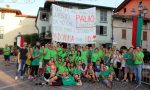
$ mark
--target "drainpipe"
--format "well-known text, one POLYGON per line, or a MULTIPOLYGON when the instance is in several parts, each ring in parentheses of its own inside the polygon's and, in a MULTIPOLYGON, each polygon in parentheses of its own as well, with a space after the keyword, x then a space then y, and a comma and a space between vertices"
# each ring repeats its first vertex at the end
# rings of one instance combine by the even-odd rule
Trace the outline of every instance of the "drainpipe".
POLYGON ((111 39, 112 43, 112 48, 113 46, 114 34, 113 35, 114 31, 113 26, 113 22, 114 20, 112 15, 111 23, 112 31, 112 35, 111 39))

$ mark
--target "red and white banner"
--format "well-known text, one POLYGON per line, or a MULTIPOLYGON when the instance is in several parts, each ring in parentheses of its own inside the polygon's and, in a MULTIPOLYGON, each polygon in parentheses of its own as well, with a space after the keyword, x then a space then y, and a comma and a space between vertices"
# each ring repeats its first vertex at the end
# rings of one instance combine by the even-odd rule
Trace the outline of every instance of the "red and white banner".
POLYGON ((72 9, 66 8, 56 5, 53 4, 52 7, 52 20, 51 24, 52 36, 52 40, 58 42, 72 43, 77 44, 95 44, 96 42, 96 23, 95 25, 96 19, 96 9, 95 7, 86 9, 72 9))
POLYGON ((24 41, 24 37, 23 36, 19 36, 18 38, 17 36, 17 46, 19 47, 23 47, 24 41))

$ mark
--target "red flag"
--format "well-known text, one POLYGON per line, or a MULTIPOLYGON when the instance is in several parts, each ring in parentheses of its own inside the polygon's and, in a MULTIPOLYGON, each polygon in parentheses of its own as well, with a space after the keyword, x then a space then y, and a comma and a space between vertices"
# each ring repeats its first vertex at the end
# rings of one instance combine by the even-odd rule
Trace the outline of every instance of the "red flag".
POLYGON ((23 36, 19 36, 18 38, 17 36, 17 46, 22 47, 23 47, 24 41, 24 37, 23 36))
POLYGON ((133 18, 133 22, 132 35, 132 43, 133 47, 136 47, 136 40, 137 30, 138 18, 133 18))
POLYGON ((24 43, 24 38, 25 37, 21 36, 20 46, 23 47, 24 43))

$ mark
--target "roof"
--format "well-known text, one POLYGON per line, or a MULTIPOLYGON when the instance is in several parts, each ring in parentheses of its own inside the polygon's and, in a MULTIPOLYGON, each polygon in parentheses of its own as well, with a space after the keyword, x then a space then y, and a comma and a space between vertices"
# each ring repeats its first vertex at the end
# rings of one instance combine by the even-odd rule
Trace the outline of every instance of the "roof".
POLYGON ((46 1, 44 7, 46 8, 50 8, 48 7, 52 4, 68 4, 72 6, 73 5, 81 6, 90 7, 95 7, 100 8, 113 9, 111 10, 116 9, 114 7, 110 7, 97 5, 88 4, 80 3, 72 2, 60 1, 48 0, 50 1, 46 1))
POLYGON ((114 12, 118 12, 119 11, 128 4, 131 0, 124 0, 114 11, 114 12))
POLYGON ((36 16, 28 15, 16 15, 16 17, 21 17, 32 18, 36 18, 36 16))
POLYGON ((22 13, 20 10, 8 8, 4 8, 0 7, 0 12, 5 12, 12 13, 16 13, 16 15, 21 15, 22 13))

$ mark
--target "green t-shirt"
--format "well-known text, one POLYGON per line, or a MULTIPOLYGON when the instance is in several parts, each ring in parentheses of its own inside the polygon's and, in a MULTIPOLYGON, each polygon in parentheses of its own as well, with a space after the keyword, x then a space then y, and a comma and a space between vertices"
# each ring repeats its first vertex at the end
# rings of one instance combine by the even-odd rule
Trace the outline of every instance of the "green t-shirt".
POLYGON ((62 78, 63 85, 65 86, 76 85, 77 82, 75 82, 74 77, 70 75, 69 74, 66 78, 62 78))
POLYGON ((46 60, 50 60, 51 56, 51 50, 49 48, 45 48, 44 51, 45 55, 44 53, 44 59, 46 60))
POLYGON ((135 58, 135 64, 142 64, 143 63, 144 53, 143 52, 139 52, 135 55, 137 56, 139 56, 135 58), (138 57, 141 57, 142 59, 141 61, 138 57))
POLYGON ((110 64, 110 60, 109 59, 108 61, 109 57, 110 56, 106 55, 103 57, 103 61, 107 64, 105 65, 110 66, 111 62, 110 64))
POLYGON ((46 73, 49 74, 51 69, 50 66, 46 66, 46 73))
POLYGON ((99 57, 99 58, 103 56, 104 54, 105 53, 101 50, 100 49, 98 53, 99 57))
POLYGON ((99 56, 98 53, 93 53, 92 56, 92 62, 96 62, 97 61, 99 56))
POLYGON ((76 63, 77 62, 83 59, 79 56, 76 56, 75 61, 76 59, 76 63))
POLYGON ((52 50, 51 57, 52 58, 56 59, 58 54, 56 50, 52 50))
MULTIPOLYGON (((34 58, 32 61, 32 65, 37 65, 35 66, 39 65, 40 58, 34 58)), ((35 50, 32 55, 34 56, 39 55, 40 56, 41 55, 40 51, 36 52, 35 50)))
POLYGON ((79 74, 80 76, 81 72, 81 71, 76 68, 74 68, 72 72, 72 74, 79 74))
POLYGON ((109 71, 109 73, 115 72, 114 71, 113 67, 110 67, 108 71, 109 71))
POLYGON ((62 59, 65 59, 66 55, 67 57, 67 52, 63 52, 65 53, 61 54, 62 59))
POLYGON ((134 63, 133 59, 132 61, 134 55, 132 53, 128 52, 126 53, 125 53, 123 57, 126 58, 126 64, 129 65, 133 65, 134 63))
POLYGON ((63 53, 63 48, 59 48, 61 47, 57 48, 58 56, 61 56, 63 53))
POLYGON ((67 67, 61 66, 59 66, 58 69, 61 73, 66 72, 64 71, 68 72, 68 71, 67 67))
POLYGON ((71 59, 70 58, 70 62, 74 62, 76 58, 77 54, 77 51, 74 51, 74 53, 71 59))
POLYGON ((87 51, 85 50, 81 52, 81 56, 82 60, 87 61, 87 51))
POLYGON ((110 73, 110 71, 108 70, 104 71, 102 71, 100 72, 100 76, 108 77, 110 73))
POLYGON ((8 47, 3 49, 4 55, 10 55, 10 48, 8 47))
POLYGON ((58 61, 55 61, 55 64, 58 69, 60 66, 62 66, 62 63, 58 63, 58 61))

